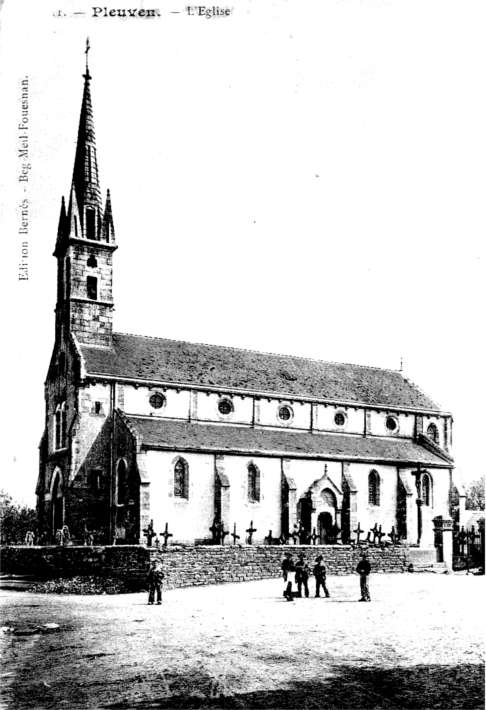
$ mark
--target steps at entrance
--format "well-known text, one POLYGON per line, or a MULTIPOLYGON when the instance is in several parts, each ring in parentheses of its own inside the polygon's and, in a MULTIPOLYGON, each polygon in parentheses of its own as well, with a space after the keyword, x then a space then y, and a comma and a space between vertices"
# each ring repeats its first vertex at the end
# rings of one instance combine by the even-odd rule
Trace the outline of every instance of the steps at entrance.
POLYGON ((437 562, 437 552, 435 547, 425 548, 419 548, 409 547, 409 559, 414 571, 417 572, 427 571, 441 573, 446 570, 446 565, 442 562, 437 562))

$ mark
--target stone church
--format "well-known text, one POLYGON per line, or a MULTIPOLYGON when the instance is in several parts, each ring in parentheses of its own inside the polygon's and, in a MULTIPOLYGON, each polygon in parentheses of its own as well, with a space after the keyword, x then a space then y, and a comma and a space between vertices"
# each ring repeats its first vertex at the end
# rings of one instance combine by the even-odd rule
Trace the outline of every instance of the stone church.
POLYGON ((434 544, 432 518, 438 515, 449 517, 449 498, 453 474, 451 414, 440 409, 422 390, 397 371, 120 333, 113 331, 113 276, 116 241, 110 193, 102 200, 98 169, 89 72, 87 67, 69 200, 62 202, 54 255, 58 263, 54 347, 45 385, 45 430, 41 440, 37 500, 39 529, 47 542, 66 524, 73 538, 82 540, 84 530, 94 531, 97 543, 140 543, 151 521, 159 535, 168 526, 172 542, 210 542, 215 527, 239 534, 243 544, 247 529, 254 529, 253 542, 289 535, 298 528, 322 542, 355 539, 358 527, 365 534, 378 525, 387 536, 393 529, 404 540, 426 546, 434 544))

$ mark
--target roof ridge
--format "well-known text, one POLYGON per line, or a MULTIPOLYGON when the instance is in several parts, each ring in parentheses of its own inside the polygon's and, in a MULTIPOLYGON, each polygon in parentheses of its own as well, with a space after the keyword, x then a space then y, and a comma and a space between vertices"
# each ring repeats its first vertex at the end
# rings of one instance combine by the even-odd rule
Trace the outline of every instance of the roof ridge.
POLYGON ((376 366, 358 364, 339 361, 325 360, 298 355, 292 355, 280 353, 274 353, 246 348, 241 348, 233 346, 221 345, 183 340, 179 340, 157 336, 139 335, 131 333, 114 332, 113 335, 125 335, 130 337, 143 338, 154 340, 162 340, 174 343, 180 343, 198 346, 213 347, 241 352, 245 352, 286 358, 291 359, 298 359, 313 362, 350 366, 364 369, 384 371, 400 374, 403 379, 407 379, 400 370, 395 370, 391 368, 387 368, 376 366))

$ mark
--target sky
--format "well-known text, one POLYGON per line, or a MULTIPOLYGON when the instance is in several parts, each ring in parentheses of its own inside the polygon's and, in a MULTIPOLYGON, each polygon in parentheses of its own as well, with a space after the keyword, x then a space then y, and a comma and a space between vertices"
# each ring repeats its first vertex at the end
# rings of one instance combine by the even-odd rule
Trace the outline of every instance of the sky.
POLYGON ((325 0, 234 0, 229 16, 210 19, 189 14, 179 0, 110 4, 107 8, 158 8, 156 18, 93 17, 93 6, 84 0, 4 0, 0 17, 1 113, 0 121, 2 229, 0 275, 3 392, 0 485, 16 499, 33 505, 38 468, 38 446, 44 427, 44 382, 53 346, 57 267, 53 253, 62 194, 69 195, 82 94, 86 37, 90 36, 90 75, 101 187, 111 192, 118 249, 114 257, 115 331, 399 369, 454 417, 454 453, 458 469, 466 483, 483 475, 482 442, 485 421, 484 332, 486 141, 484 2, 451 0, 325 0), (21 81, 28 76, 28 181, 19 181, 24 160, 20 157, 21 81), (29 199, 28 238, 19 235, 21 200, 29 199), (28 239, 28 280, 18 280, 23 240, 28 239))

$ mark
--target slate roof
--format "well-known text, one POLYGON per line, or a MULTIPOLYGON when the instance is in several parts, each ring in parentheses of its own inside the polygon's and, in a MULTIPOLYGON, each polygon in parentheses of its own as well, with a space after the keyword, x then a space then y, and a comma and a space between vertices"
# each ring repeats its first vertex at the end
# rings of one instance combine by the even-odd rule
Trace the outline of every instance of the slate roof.
POLYGON ((135 379, 187 385, 209 386, 217 388, 283 395, 289 397, 334 400, 344 402, 439 411, 439 407, 429 397, 397 371, 257 352, 233 348, 114 333, 112 349, 80 345, 87 373, 93 375, 135 379))
POLYGON ((343 434, 326 434, 264 428, 234 426, 222 424, 193 423, 150 417, 138 417, 121 414, 121 416, 140 437, 142 445, 148 448, 162 448, 173 451, 198 451, 229 453, 233 452, 254 455, 260 454, 312 458, 324 458, 351 461, 369 461, 387 463, 403 463, 445 466, 451 465, 438 456, 409 440, 394 438, 382 438, 355 436, 343 434))

